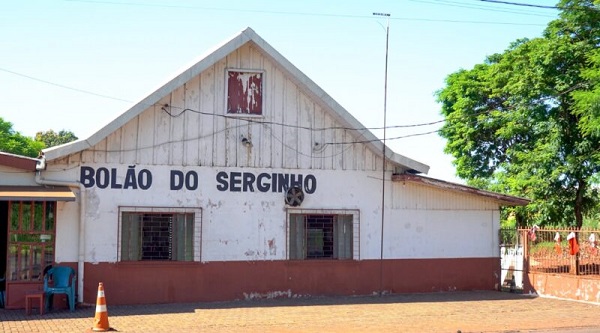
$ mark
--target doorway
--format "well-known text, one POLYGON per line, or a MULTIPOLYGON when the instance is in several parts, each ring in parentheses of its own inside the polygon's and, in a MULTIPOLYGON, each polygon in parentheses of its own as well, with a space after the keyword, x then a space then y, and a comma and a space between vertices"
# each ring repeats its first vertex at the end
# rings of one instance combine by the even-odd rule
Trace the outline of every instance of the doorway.
POLYGON ((0 262, 6 281, 6 298, 5 307, 13 309, 23 307, 26 293, 33 290, 41 290, 43 283, 43 276, 44 268, 54 263, 56 201, 7 201, 0 204, 0 222, 3 226, 2 231, 4 235, 0 241, 0 254, 4 254, 0 262))

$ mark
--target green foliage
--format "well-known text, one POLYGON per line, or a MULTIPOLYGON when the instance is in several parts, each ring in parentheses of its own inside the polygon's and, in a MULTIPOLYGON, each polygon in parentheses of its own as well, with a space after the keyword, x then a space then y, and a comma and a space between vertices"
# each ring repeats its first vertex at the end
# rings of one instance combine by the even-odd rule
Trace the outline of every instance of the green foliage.
POLYGON ((501 230, 502 229, 516 229, 517 227, 517 223, 516 214, 513 209, 506 209, 502 211, 501 227, 500 225, 501 230))
POLYGON ((582 71, 582 77, 587 80, 590 88, 573 92, 573 97, 575 101, 575 114, 581 118, 581 129, 585 135, 597 137, 600 136, 600 49, 593 51, 589 57, 590 67, 582 71))
POLYGON ((57 133, 51 129, 44 132, 37 132, 35 138, 36 141, 40 141, 44 143, 46 148, 52 147, 74 141, 78 139, 74 134, 74 133, 70 131, 62 130, 57 133))
POLYGON ((490 56, 482 63, 469 70, 462 70, 447 76, 446 87, 436 93, 447 121, 440 132, 447 141, 446 152, 453 155, 458 176, 467 180, 468 184, 480 188, 529 198, 533 200, 529 206, 512 208, 510 212, 518 224, 582 226, 584 213, 598 206, 598 173, 600 169, 600 50, 600 8, 590 0, 562 0, 558 6, 563 9, 560 18, 550 23, 541 38, 516 40, 504 53, 490 56))
POLYGON ((4 120, 5 119, 0 118, 0 151, 24 156, 33 157, 38 156, 39 152, 44 148, 44 144, 42 142, 38 142, 13 130, 13 124, 4 120))

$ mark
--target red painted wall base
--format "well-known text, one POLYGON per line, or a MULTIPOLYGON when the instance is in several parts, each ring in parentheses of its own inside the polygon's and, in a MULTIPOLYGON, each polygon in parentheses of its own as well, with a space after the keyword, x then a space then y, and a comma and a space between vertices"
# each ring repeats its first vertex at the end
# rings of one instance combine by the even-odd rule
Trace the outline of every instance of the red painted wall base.
POLYGON ((524 286, 524 293, 532 293, 540 295, 573 300, 584 301, 592 303, 600 304, 600 278, 595 276, 560 274, 536 273, 530 273, 525 275, 524 286))
POLYGON ((427 259, 340 261, 325 260, 321 261, 269 261, 190 263, 174 262, 130 262, 85 264, 84 303, 95 304, 99 281, 103 282, 107 303, 117 305, 241 300, 239 299, 309 296, 358 295, 368 295, 382 291, 392 293, 404 293, 473 290, 497 290, 500 258, 463 258, 458 259, 427 259))

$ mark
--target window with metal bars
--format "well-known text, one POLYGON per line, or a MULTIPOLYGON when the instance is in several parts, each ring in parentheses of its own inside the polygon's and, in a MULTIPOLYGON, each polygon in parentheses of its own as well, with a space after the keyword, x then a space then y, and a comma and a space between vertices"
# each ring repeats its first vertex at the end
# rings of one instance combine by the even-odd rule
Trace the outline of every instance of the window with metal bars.
POLYGON ((134 212, 122 212, 121 233, 121 261, 151 261, 155 260, 162 261, 193 261, 194 257, 194 213, 156 213, 134 212))
POLYGON ((353 215, 325 214, 290 214, 289 225, 290 234, 289 237, 289 259, 353 259, 353 215))

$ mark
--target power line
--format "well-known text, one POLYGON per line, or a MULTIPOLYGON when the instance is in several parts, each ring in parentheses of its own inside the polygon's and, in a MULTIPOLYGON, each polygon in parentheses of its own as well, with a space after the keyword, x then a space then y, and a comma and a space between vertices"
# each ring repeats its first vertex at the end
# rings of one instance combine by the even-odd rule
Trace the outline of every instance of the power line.
POLYGON ((1 68, 0 67, 0 71, 6 72, 14 75, 30 79, 36 81, 66 89, 95 96, 129 103, 134 103, 134 102, 127 100, 106 95, 100 94, 85 90, 64 85, 37 78, 24 74, 15 72, 7 69, 1 68))
POLYGON ((534 8, 549 9, 554 9, 566 11, 566 10, 573 11, 599 10, 600 9, 598 4, 593 4, 590 6, 582 5, 560 6, 553 6, 541 5, 526 3, 520 3, 508 1, 492 0, 474 0, 477 1, 506 5, 517 6, 534 8))
POLYGON ((420 3, 431 4, 441 6, 447 6, 459 8, 463 8, 494 12, 507 13, 532 16, 545 17, 552 18, 556 16, 552 15, 547 15, 536 13, 529 11, 524 11, 504 9, 499 9, 496 7, 480 5, 471 5, 461 2, 452 1, 444 0, 432 0, 428 1, 424 0, 408 0, 410 1, 420 3))
MULTIPOLYGON (((178 5, 137 3, 93 0, 68 0, 66 1, 74 2, 126 6, 152 7, 163 8, 188 9, 220 11, 250 13, 256 13, 278 15, 312 16, 317 17, 341 18, 360 19, 368 19, 373 20, 373 16, 362 15, 358 15, 308 12, 281 11, 261 10, 230 8, 209 7, 199 6, 178 5)), ((394 17, 389 20, 406 21, 431 22, 476 24, 497 25, 532 26, 544 26, 544 24, 509 22, 465 20, 438 19, 422 18, 400 17, 394 17)))
MULTIPOLYGON (((205 112, 200 111, 187 108, 183 109, 179 114, 174 115, 163 106, 161 109, 171 117, 175 118, 179 117, 186 112, 190 112, 215 117, 219 117, 229 119, 234 119, 248 123, 262 125, 274 125, 289 128, 303 129, 311 132, 333 130, 341 130, 364 131, 374 129, 372 128, 365 128, 343 127, 335 126, 331 127, 319 128, 309 127, 297 125, 287 124, 269 121, 258 121, 253 119, 240 117, 241 116, 235 116, 205 112)), ((377 138, 370 140, 351 141, 343 142, 328 142, 323 144, 323 146, 332 145, 347 145, 364 143, 379 142, 383 140, 377 138)), ((431 131, 411 134, 389 138, 386 138, 385 141, 395 140, 438 133, 440 129, 431 131)), ((403 125, 398 125, 387 127, 388 128, 402 128, 426 126, 444 122, 446 120, 441 120, 437 121, 419 124, 403 125)), ((379 130, 384 128, 375 128, 379 130)), ((290 147, 286 146, 288 148, 294 150, 290 147)))
POLYGON ((338 14, 322 13, 296 12, 264 10, 248 9, 230 8, 208 7, 200 6, 180 5, 158 4, 123 2, 87 0, 67 0, 65 1, 74 2, 89 3, 111 5, 146 7, 168 8, 181 9, 209 10, 216 11, 238 12, 247 13, 258 13, 282 15, 316 16, 329 17, 352 18, 370 18, 369 16, 359 15, 338 14))
POLYGON ((507 1, 493 0, 480 0, 478 1, 484 2, 502 4, 518 6, 527 7, 539 8, 546 9, 561 9, 560 7, 554 6, 540 5, 525 3, 520 3, 507 1))
MULTIPOLYGON (((223 114, 218 114, 196 110, 188 108, 183 108, 167 105, 161 105, 161 110, 173 118, 177 118, 188 112, 209 116, 240 120, 249 123, 264 125, 274 125, 289 128, 308 130, 312 132, 318 131, 337 130, 368 131, 373 130, 381 130, 385 127, 370 127, 359 128, 339 126, 335 126, 319 128, 296 125, 270 121, 258 121, 253 119, 223 114), (165 107, 180 109, 180 113, 174 114, 165 107)), ((99 97, 106 98, 129 103, 135 103, 128 100, 117 98, 63 85, 16 72, 2 68, 0 70, 8 73, 62 88, 88 94, 99 97)), ((447 118, 439 120, 428 122, 412 124, 386 126, 385 129, 411 128, 429 126, 445 122, 447 118)), ((386 141, 433 134, 438 133, 440 129, 436 130, 399 136, 390 138, 386 138, 386 141)), ((368 140, 341 142, 334 143, 334 142, 325 143, 324 145, 340 145, 366 143, 382 141, 379 139, 368 140)), ((584 85, 583 83, 578 83, 558 93, 557 97, 566 94, 584 85)), ((463 115, 463 117, 474 117, 491 112, 488 110, 484 110, 474 114, 468 115, 463 115)), ((543 102, 555 98, 556 96, 550 96, 539 100, 543 102)), ((156 106, 156 104, 152 105, 146 105, 147 107, 156 106)), ((507 111, 512 109, 510 106, 507 111)))
MULTIPOLYGON (((439 130, 435 130, 426 132, 416 133, 399 136, 388 138, 386 138, 386 141, 397 140, 413 137, 428 135, 437 133, 441 131, 441 129, 437 129, 439 130)), ((373 140, 362 140, 358 141, 336 142, 330 142, 324 144, 326 145, 343 145, 360 144, 383 141, 380 139, 375 139, 373 140)))
MULTIPOLYGON (((187 112, 191 112, 209 116, 218 117, 229 119, 235 119, 239 121, 243 121, 247 123, 261 125, 272 125, 284 127, 308 130, 313 132, 317 131, 334 130, 338 129, 343 130, 354 130, 358 131, 369 130, 369 128, 360 128, 338 127, 317 128, 294 125, 268 121, 259 121, 252 119, 236 116, 217 114, 199 111, 186 108, 182 112, 177 115, 173 115, 163 106, 161 109, 171 117, 176 118, 187 112)), ((382 140, 378 138, 370 140, 349 141, 339 142, 328 142, 323 144, 324 146, 329 145, 346 145, 376 142, 381 142, 382 140)), ((438 133, 440 129, 436 130, 410 134, 390 138, 386 138, 386 141, 395 140, 438 133)), ((429 125, 437 123, 444 122, 444 120, 424 124, 429 125)), ((291 147, 285 146, 291 149, 291 147)), ((398 126, 393 126, 397 128, 398 126)))
MULTIPOLYGON (((218 114, 191 109, 166 105, 162 105, 161 110, 173 118, 177 118, 188 112, 214 117, 219 117, 227 119, 234 119, 260 125, 272 125, 291 128, 307 130, 313 132, 333 130, 347 130, 358 131, 383 130, 383 127, 372 127, 356 128, 352 127, 336 126, 317 128, 270 121, 260 121, 248 118, 223 114, 218 114), (180 113, 174 114, 165 107, 180 109, 180 113)), ((0 71, 6 72, 44 83, 59 87, 100 97, 131 103, 133 102, 126 100, 71 87, 40 79, 31 76, 0 68, 0 71)), ((422 123, 402 125, 395 125, 384 127, 389 129, 406 128, 411 128, 429 126, 445 122, 445 119, 422 123)), ((436 130, 410 134, 390 138, 386 138, 386 141, 390 141, 413 137, 428 135, 438 133, 440 129, 436 130)), ((365 140, 341 142, 331 142, 325 143, 322 145, 346 145, 376 142, 382 141, 380 139, 375 139, 371 140, 365 140)), ((558 97, 584 85, 582 83, 578 83, 558 93, 558 97)), ((484 110, 475 114, 467 115, 463 115, 463 117, 474 117, 491 112, 488 110, 484 110)), ((552 96, 541 99, 541 101, 549 100, 557 96, 552 96)), ((507 111, 513 108, 508 107, 507 111)), ((293 147, 287 147, 289 150, 293 147)), ((146 105, 149 107, 154 105, 146 105)))
POLYGON ((456 23, 477 24, 503 25, 520 26, 546 26, 546 24, 524 23, 509 22, 487 21, 479 21, 461 20, 439 19, 414 18, 400 18, 397 17, 390 19, 393 20, 411 21, 430 22, 456 23))
MULTIPOLYGON (((129 100, 118 98, 68 86, 38 78, 28 75, 12 71, 4 68, 0 68, 0 71, 6 72, 18 76, 62 88, 99 97, 130 103, 136 103, 129 100)), ((258 121, 250 119, 243 119, 250 123, 277 125, 284 127, 309 130, 312 131, 339 130, 354 130, 358 131, 373 130, 383 130, 383 127, 368 127, 360 128, 337 126, 318 128, 296 125, 266 121, 258 121)), ((235 116, 205 112, 188 108, 181 108, 168 105, 164 105, 160 108, 171 117, 176 118, 182 116, 185 112, 190 112, 204 115, 221 117, 231 119, 240 119, 240 116, 235 116), (180 109, 180 113, 174 114, 166 109, 166 107, 180 109)), ((429 126, 444 122, 444 118, 439 120, 428 122, 411 124, 387 126, 386 129, 408 128, 429 126)), ((154 105, 145 105, 149 107, 154 105)))
POLYGON ((246 118, 242 118, 237 115, 217 114, 210 112, 205 112, 188 108, 180 108, 168 105, 165 105, 160 108, 172 118, 177 118, 188 112, 210 116, 220 117, 228 119, 242 119, 249 123, 276 125, 289 128, 302 129, 312 131, 339 130, 355 130, 359 131, 370 130, 378 130, 400 128, 407 128, 428 126, 444 122, 445 120, 440 120, 422 123, 402 125, 396 125, 384 127, 365 127, 361 128, 338 126, 325 127, 319 128, 297 125, 288 124, 270 121, 263 121, 246 118), (177 108, 182 110, 179 113, 175 114, 165 108, 177 108))

